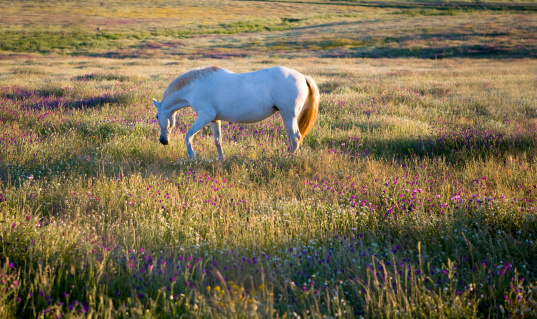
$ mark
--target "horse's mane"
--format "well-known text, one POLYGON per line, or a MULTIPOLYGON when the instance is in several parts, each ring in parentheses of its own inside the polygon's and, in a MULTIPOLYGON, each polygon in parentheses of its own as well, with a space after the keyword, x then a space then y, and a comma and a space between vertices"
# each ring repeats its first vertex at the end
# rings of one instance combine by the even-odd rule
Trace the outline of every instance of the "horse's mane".
POLYGON ((219 69, 219 67, 215 66, 210 66, 203 68, 198 68, 185 72, 170 83, 164 92, 161 100, 161 104, 165 99, 166 97, 170 95, 184 87, 190 83, 194 80, 202 77, 219 69))

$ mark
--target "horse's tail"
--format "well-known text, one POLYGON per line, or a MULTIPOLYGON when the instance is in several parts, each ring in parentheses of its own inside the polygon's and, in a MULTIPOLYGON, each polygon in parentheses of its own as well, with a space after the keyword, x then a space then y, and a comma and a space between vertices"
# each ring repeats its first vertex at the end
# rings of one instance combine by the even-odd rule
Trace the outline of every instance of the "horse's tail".
POLYGON ((308 97, 303 108, 300 113, 298 119, 298 124, 301 137, 300 143, 309 132, 313 126, 318 114, 319 102, 320 97, 319 90, 314 80, 309 76, 305 76, 306 82, 308 86, 309 92, 308 97))

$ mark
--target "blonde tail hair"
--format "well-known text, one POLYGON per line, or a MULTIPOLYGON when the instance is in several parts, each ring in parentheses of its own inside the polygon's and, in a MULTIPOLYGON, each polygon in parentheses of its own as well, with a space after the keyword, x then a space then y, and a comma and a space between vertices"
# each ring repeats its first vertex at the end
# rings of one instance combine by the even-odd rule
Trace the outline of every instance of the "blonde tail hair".
POLYGON ((298 118, 298 122, 299 130, 301 135, 301 139, 299 143, 301 143, 304 138, 310 131, 317 117, 319 106, 319 101, 320 97, 319 90, 314 80, 309 76, 305 76, 306 82, 308 86, 309 90, 309 94, 304 106, 300 113, 298 118))

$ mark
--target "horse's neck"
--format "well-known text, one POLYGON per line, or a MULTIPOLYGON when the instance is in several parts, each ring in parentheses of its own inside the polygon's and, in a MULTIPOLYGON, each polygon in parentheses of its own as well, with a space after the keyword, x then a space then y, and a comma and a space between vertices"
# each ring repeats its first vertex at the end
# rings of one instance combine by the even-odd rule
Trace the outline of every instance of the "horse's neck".
POLYGON ((176 94, 174 95, 169 97, 164 101, 163 105, 164 109, 170 112, 174 112, 181 108, 188 107, 189 105, 188 101, 176 94))

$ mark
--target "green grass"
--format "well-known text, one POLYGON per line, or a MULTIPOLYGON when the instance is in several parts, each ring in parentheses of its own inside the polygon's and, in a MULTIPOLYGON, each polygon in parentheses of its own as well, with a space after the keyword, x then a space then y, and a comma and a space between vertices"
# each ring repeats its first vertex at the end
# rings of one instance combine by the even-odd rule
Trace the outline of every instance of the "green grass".
POLYGON ((262 1, 247 2, 235 1, 215 6, 207 2, 185 2, 179 8, 165 1, 157 3, 134 3, 130 6, 122 6, 118 1, 94 5, 75 1, 68 5, 4 4, 5 10, 1 13, 0 34, 3 40, 0 44, 0 50, 6 53, 25 52, 122 58, 129 57, 153 57, 220 58, 228 56, 238 57, 268 55, 282 57, 291 57, 299 55, 325 57, 399 57, 438 58, 465 57, 480 58, 512 58, 535 57, 535 7, 530 4, 524 11, 503 3, 500 11, 490 3, 475 7, 444 5, 437 7, 409 2, 406 6, 389 2, 375 4, 346 2, 335 3, 325 2, 283 2, 277 5, 262 1))
POLYGON ((6 51, 25 52, 39 52, 43 53, 52 52, 56 50, 70 52, 83 52, 87 50, 112 48, 119 49, 126 47, 128 42, 132 41, 141 42, 156 38, 162 38, 179 39, 196 34, 233 34, 243 32, 278 31, 290 29, 297 26, 300 19, 293 20, 284 19, 279 21, 270 21, 257 20, 242 22, 244 21, 238 21, 230 23, 223 23, 217 26, 206 27, 201 24, 197 29, 181 30, 157 30, 150 32, 101 32, 97 30, 42 31, 4 31, 2 34, 3 40, 0 46, 0 50, 6 51))

